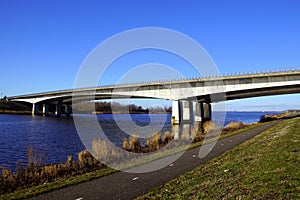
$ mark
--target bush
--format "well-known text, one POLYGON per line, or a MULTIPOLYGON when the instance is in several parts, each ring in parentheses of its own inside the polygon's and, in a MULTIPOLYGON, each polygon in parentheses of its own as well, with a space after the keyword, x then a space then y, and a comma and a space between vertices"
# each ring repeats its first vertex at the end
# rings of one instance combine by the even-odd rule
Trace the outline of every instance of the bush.
POLYGON ((287 113, 280 113, 282 114, 277 114, 271 115, 267 114, 262 117, 261 118, 259 122, 264 123, 262 122, 267 122, 280 119, 281 118, 286 117, 287 115, 287 113))
POLYGON ((170 143, 173 138, 170 131, 165 131, 164 136, 164 140, 165 144, 166 144, 170 143))
POLYGON ((35 158, 39 158, 38 151, 34 150, 29 146, 27 150, 28 163, 27 167, 23 168, 21 164, 17 162, 17 171, 18 172, 14 173, 10 170, 3 167, 2 169, 2 173, 0 177, 0 194, 12 193, 16 190, 34 186, 61 179, 80 174, 86 173, 97 169, 106 168, 97 160, 86 150, 83 151, 78 154, 78 162, 74 161, 73 157, 71 156, 68 157, 65 163, 61 164, 46 165, 42 166, 35 158))
POLYGON ((229 132, 238 130, 246 127, 250 125, 247 125, 241 122, 237 122, 233 121, 231 123, 230 121, 222 131, 222 134, 227 134, 229 132))

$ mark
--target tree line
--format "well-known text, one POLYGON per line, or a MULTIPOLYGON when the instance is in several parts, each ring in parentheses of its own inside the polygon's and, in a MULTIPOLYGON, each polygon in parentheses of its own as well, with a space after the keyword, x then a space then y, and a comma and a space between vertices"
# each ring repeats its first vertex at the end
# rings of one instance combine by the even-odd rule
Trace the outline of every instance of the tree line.
POLYGON ((158 106, 153 106, 144 108, 144 107, 134 104, 122 104, 118 102, 108 102, 102 101, 104 102, 85 102, 77 103, 77 104, 73 106, 73 110, 79 111, 92 112, 94 111, 102 113, 111 113, 115 112, 120 113, 166 113, 171 113, 172 111, 172 107, 170 106, 164 106, 166 107, 158 106))
MULTIPOLYGON (((122 104, 118 102, 110 102, 100 101, 98 102, 83 102, 77 103, 73 105, 73 111, 82 112, 90 112, 90 113, 94 112, 108 114, 115 112, 113 113, 171 113, 172 111, 172 107, 170 106, 156 106, 144 107, 134 104, 122 104)), ((3 112, 12 111, 31 112, 32 106, 30 103, 22 102, 12 102, 7 100, 9 99, 5 98, 1 98, 3 99, 0 99, 0 113, 3 112)))

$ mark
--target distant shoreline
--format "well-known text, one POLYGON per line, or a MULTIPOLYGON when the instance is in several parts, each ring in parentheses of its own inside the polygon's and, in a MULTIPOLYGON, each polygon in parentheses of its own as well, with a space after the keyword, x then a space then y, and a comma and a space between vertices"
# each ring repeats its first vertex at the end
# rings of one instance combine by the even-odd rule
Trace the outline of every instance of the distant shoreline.
MULTIPOLYGON (((114 112, 108 111, 92 111, 94 112, 86 113, 81 113, 84 114, 129 114, 127 113, 132 114, 170 114, 173 112, 150 112, 140 111, 142 112, 136 111, 115 111, 114 112)), ((0 114, 10 114, 27 115, 32 115, 32 112, 30 111, 26 111, 8 110, 4 110, 0 109, 0 114)), ((296 110, 278 111, 225 111, 228 112, 250 112, 248 113, 255 112, 263 112, 261 113, 276 112, 280 113, 283 112, 300 112, 300 110, 298 110, 294 109, 296 110)), ((49 116, 54 115, 53 113, 49 113, 49 116)), ((39 113, 35 115, 41 115, 43 114, 39 113)), ((213 111, 216 112, 224 112, 222 111, 213 111)), ((80 112, 77 113, 81 114, 80 112)))
MULTIPOLYGON (((95 112, 87 113, 81 113, 84 114, 129 114, 127 113, 132 114, 171 114, 171 112, 147 112, 129 111, 130 112, 122 111, 118 111, 114 112, 108 111, 93 111, 95 112)), ((24 111, 6 110, 0 110, 0 114, 10 114, 27 115, 32 115, 32 112, 30 111, 24 111)), ((53 115, 53 113, 49 113, 49 116, 53 115)), ((41 115, 43 114, 39 113, 35 115, 41 115)), ((79 114, 81 114, 80 111, 79 114)))
POLYGON ((33 113, 30 111, 23 111, 9 110, 0 110, 0 114, 11 114, 26 115, 30 115, 33 113))

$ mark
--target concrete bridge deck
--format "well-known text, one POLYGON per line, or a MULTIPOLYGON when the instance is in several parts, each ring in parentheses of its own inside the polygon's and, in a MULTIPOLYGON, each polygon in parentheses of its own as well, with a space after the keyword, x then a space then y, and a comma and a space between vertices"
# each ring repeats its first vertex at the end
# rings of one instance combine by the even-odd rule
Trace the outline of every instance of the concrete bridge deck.
MULTIPOLYGON (((60 114, 61 105, 65 105, 66 114, 71 111, 71 105, 78 102, 104 99, 135 98, 141 98, 164 99, 178 101, 199 102, 201 107, 200 114, 205 107, 205 104, 216 102, 238 99, 274 95, 300 93, 300 70, 291 70, 287 71, 266 73, 237 75, 213 77, 201 78, 194 78, 182 80, 172 80, 153 82, 148 82, 132 84, 114 85, 85 88, 79 88, 23 95, 8 97, 9 101, 20 101, 32 103, 32 112, 35 113, 38 105, 43 105, 43 113, 47 113, 47 105, 52 104, 57 105, 56 114, 60 114)), ((188 104, 175 103, 173 106, 179 106, 179 109, 172 109, 177 111, 174 115, 178 122, 181 117, 187 113, 191 113, 191 109, 187 110, 182 106, 188 107, 188 104)), ((208 116, 211 111, 204 111, 208 116)), ((208 105, 206 109, 211 109, 208 105)), ((204 114, 201 116, 205 118, 204 114)))

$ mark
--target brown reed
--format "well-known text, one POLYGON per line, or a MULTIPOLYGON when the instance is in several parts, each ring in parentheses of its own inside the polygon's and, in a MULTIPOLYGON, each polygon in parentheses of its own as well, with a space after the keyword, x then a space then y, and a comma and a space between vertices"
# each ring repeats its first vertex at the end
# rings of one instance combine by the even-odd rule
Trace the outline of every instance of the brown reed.
POLYGON ((140 141, 139 143, 138 136, 135 134, 131 136, 129 142, 129 147, 132 152, 137 152, 141 150, 140 141))
MULTIPOLYGON (((97 169, 106 168, 98 161, 86 150, 83 151, 78 154, 78 161, 74 161, 73 157, 71 156, 68 157, 65 163, 61 164, 44 165, 43 166, 34 160, 34 155, 32 158, 32 152, 34 152, 32 147, 28 147, 27 154, 28 164, 24 169, 20 163, 17 163, 17 171, 18 172, 14 173, 10 170, 6 168, 2 167, 2 173, 0 177, 0 194, 12 193, 17 190, 38 185, 53 181, 88 172, 93 171, 97 169)), ((38 156, 37 151, 35 151, 35 155, 38 156)))
POLYGON ((129 150, 129 146, 130 148, 129 143, 127 138, 123 138, 123 143, 122 148, 125 150, 129 150))
POLYGON ((171 133, 168 129, 166 132, 165 130, 164 136, 164 140, 165 144, 167 144, 171 142, 173 138, 171 133))

